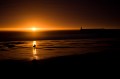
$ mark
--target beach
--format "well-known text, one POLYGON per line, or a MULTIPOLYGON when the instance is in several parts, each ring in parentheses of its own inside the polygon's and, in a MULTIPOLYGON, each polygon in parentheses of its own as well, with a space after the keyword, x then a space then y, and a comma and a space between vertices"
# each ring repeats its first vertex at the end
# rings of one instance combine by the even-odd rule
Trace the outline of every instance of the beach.
POLYGON ((120 49, 119 42, 120 44, 119 38, 119 34, 116 38, 112 33, 111 37, 108 32, 108 37, 104 37, 103 33, 101 34, 95 34, 94 38, 89 35, 88 34, 88 38, 87 38, 85 33, 80 33, 77 31, 75 34, 72 30, 72 32, 66 32, 66 35, 62 36, 61 39, 59 39, 57 37, 59 34, 60 36, 59 32, 57 33, 50 33, 52 34, 51 38, 46 36, 47 39, 41 39, 40 37, 34 40, 26 38, 27 37, 21 38, 21 36, 18 37, 13 39, 3 40, 0 41, 0 62, 1 66, 5 67, 6 65, 8 68, 8 64, 11 67, 19 66, 24 67, 32 67, 37 66, 41 68, 43 65, 43 67, 48 66, 56 66, 56 67, 61 65, 63 67, 72 66, 76 67, 81 66, 87 64, 93 65, 94 64, 98 65, 113 64, 118 64, 119 62, 119 47, 120 49), (36 47, 34 49, 33 45, 34 41, 36 43, 36 47), (81 38, 80 39, 81 35, 86 38, 81 38), (19 42, 18 39, 18 38, 20 38, 19 42), (53 38, 57 38, 58 39, 55 39, 53 38), (55 37, 55 35, 57 35, 56 37, 55 37), (97 37, 100 36, 102 37, 97 37), (72 33, 72 37, 71 35, 72 33), (84 35, 85 34, 85 37, 84 35), (67 39, 64 39, 65 38, 67 39))

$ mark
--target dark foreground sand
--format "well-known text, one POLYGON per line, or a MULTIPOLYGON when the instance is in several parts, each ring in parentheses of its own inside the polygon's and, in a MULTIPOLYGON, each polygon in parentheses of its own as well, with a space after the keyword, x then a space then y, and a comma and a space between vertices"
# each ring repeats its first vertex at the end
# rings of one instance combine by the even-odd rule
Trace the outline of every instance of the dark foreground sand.
POLYGON ((86 68, 101 66, 105 67, 109 67, 109 66, 111 67, 112 65, 117 66, 120 64, 120 60, 119 51, 117 50, 111 50, 109 51, 105 51, 97 53, 92 53, 80 55, 78 55, 64 56, 51 58, 42 60, 37 60, 27 61, 21 60, 23 61, 15 60, 8 60, 0 61, 0 69, 8 70, 9 69, 22 69, 20 68, 25 69, 38 69, 36 70, 41 69, 39 70, 44 69, 58 68, 56 69, 64 68, 77 69, 75 68, 80 69, 82 68, 80 67, 88 67, 86 68))

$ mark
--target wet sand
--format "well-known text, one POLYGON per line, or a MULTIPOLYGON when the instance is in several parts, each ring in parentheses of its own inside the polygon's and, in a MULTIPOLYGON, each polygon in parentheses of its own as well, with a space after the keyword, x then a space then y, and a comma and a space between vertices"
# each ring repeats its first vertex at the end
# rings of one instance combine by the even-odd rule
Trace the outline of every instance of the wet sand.
POLYGON ((26 68, 24 69, 29 68, 33 69, 35 68, 39 69, 46 68, 60 68, 58 67, 63 68, 67 68, 69 67, 75 69, 73 68, 78 68, 78 69, 85 66, 91 67, 89 66, 104 66, 108 65, 106 66, 117 65, 115 66, 119 65, 120 61, 119 53, 120 51, 116 50, 110 50, 108 51, 98 52, 94 53, 90 53, 78 55, 74 55, 62 56, 56 57, 45 59, 39 60, 33 59, 32 61, 16 60, 8 60, 0 61, 0 68, 3 68, 1 69, 6 68, 4 69, 8 68, 6 69, 17 68, 26 68))

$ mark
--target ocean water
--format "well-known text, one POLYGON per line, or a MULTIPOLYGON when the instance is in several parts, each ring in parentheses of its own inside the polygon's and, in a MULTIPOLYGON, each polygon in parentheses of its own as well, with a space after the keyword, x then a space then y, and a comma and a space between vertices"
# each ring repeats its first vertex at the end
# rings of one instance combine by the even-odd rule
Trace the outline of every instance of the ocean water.
POLYGON ((0 45, 0 60, 26 60, 30 61, 35 59, 38 60, 50 58, 62 56, 71 55, 78 55, 88 53, 93 53, 102 52, 107 50, 116 49, 116 48, 119 49, 119 47, 115 47, 116 45, 119 41, 119 39, 111 36, 112 37, 102 37, 98 38, 99 34, 94 36, 93 35, 95 34, 91 34, 91 38, 89 34, 88 35, 84 33, 79 33, 78 30, 75 34, 75 32, 51 32, 51 35, 49 31, 48 35, 47 33, 43 33, 39 34, 35 33, 34 34, 32 33, 30 34, 26 33, 30 36, 29 37, 24 35, 26 35, 25 33, 8 32, 0 33, 1 38, 0 45), (36 44, 36 48, 33 47, 34 43, 36 44), (9 34, 11 33, 11 35, 9 34))

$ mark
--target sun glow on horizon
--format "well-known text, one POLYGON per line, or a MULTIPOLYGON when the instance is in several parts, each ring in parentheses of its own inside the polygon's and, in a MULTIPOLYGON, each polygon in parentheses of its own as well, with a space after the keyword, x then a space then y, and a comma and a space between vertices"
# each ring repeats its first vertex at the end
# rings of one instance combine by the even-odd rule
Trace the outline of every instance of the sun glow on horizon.
POLYGON ((33 26, 32 31, 36 31, 38 29, 34 27, 33 26))
POLYGON ((34 32, 39 31, 46 31, 59 30, 79 30, 79 28, 43 28, 31 27, 27 27, 29 28, 26 27, 24 28, 0 28, 0 31, 30 31, 34 32))

